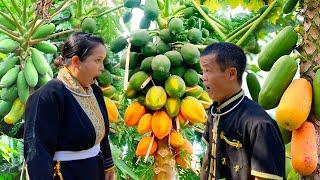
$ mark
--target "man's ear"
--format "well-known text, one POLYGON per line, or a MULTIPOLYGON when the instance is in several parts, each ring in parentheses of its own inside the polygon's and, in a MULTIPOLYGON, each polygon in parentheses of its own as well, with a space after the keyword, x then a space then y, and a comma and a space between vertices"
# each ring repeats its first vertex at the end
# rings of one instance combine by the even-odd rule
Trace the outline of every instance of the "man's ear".
POLYGON ((231 67, 230 69, 229 67, 227 72, 228 72, 227 76, 228 74, 228 78, 229 80, 233 80, 237 81, 237 69, 235 67, 231 67))
POLYGON ((75 67, 77 67, 79 65, 80 59, 77 55, 76 55, 72 57, 71 60, 71 65, 75 67))

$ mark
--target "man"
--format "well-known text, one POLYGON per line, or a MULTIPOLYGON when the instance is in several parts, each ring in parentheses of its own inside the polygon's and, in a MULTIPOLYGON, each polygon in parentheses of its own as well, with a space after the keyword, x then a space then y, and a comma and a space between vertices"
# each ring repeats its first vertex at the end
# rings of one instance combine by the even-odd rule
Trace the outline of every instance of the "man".
POLYGON ((206 126, 206 130, 203 135, 203 139, 207 144, 207 150, 202 163, 201 180, 214 179, 232 179, 236 180, 263 179, 284 179, 285 173, 285 150, 278 126, 272 118, 255 102, 246 97, 241 87, 242 81, 242 76, 246 66, 246 58, 243 50, 235 45, 228 43, 215 43, 205 48, 201 55, 200 62, 203 73, 203 80, 209 95, 216 102, 209 108, 208 122, 206 126))

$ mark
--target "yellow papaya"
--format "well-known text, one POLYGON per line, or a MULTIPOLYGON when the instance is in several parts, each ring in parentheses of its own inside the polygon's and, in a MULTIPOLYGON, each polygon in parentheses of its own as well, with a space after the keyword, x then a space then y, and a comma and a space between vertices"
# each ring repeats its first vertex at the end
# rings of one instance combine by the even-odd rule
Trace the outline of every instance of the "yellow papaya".
POLYGON ((172 131, 169 137, 169 142, 171 146, 176 147, 180 147, 184 145, 184 139, 182 135, 178 132, 177 131, 173 131, 173 133, 172 131))
POLYGON ((171 118, 177 116, 179 112, 180 106, 180 99, 178 98, 173 98, 169 97, 166 102, 165 107, 167 113, 171 118))
POLYGON ((25 107, 25 105, 21 102, 19 98, 18 98, 14 100, 12 107, 9 113, 4 117, 4 121, 8 124, 13 124, 20 120, 22 117, 24 113, 25 107))
POLYGON ((180 110, 183 116, 184 117, 188 120, 193 123, 205 123, 207 120, 207 115, 203 106, 196 98, 191 96, 188 96, 182 100, 180 110))
POLYGON ((108 117, 110 123, 114 123, 118 121, 119 114, 116 104, 110 99, 106 97, 104 97, 105 104, 107 109, 108 117))
POLYGON ((300 78, 299 79, 293 80, 289 86, 285 91, 276 110, 276 121, 277 121, 279 125, 288 130, 291 131, 300 127, 301 125, 307 118, 311 109, 312 99, 312 86, 306 79, 300 78))
POLYGON ((167 99, 167 95, 163 87, 159 86, 152 86, 148 91, 146 95, 146 100, 145 98, 146 105, 149 109, 154 110, 158 110, 162 108, 165 104, 167 99))

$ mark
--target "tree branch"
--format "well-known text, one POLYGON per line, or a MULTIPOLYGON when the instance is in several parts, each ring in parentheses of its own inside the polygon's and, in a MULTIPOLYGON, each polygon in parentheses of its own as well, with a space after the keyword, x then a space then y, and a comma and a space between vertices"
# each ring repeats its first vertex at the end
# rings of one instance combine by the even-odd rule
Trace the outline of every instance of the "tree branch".
POLYGON ((13 35, 9 32, 7 31, 11 31, 6 28, 2 28, 4 27, 1 25, 0 26, 0 32, 4 33, 5 34, 11 38, 12 39, 19 42, 21 39, 20 39, 16 36, 13 35))
POLYGON ((24 34, 24 32, 19 22, 15 17, 13 13, 11 12, 6 3, 2 0, 1 1, 11 16, 12 17, 12 21, 10 18, 8 19, 8 17, 5 13, 1 12, 1 14, 9 20, 13 23, 12 24, 16 25, 19 30, 21 34, 24 34))
POLYGON ((113 8, 107 10, 101 13, 96 15, 88 16, 89 17, 95 18, 98 17, 102 16, 116 10, 121 8, 125 6, 123 4, 118 6, 117 6, 113 8))

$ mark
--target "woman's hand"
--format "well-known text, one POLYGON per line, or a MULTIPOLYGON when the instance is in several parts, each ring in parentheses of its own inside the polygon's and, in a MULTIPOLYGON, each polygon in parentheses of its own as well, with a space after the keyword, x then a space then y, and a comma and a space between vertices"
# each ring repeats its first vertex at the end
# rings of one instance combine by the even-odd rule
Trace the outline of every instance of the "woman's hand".
POLYGON ((115 180, 115 172, 113 167, 112 169, 106 170, 105 171, 105 180, 115 180))

